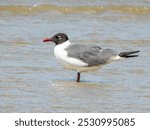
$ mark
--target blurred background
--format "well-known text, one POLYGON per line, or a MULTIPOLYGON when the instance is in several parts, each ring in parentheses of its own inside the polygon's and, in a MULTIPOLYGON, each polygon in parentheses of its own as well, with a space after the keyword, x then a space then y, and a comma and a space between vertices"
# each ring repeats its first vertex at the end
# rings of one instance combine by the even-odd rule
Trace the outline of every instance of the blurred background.
POLYGON ((150 29, 150 0, 75 0, 77 1, 68 0, 0 0, 0 112, 150 112, 150 29), (133 51, 140 50, 139 57, 128 59, 110 64, 105 66, 97 72, 91 73, 83 73, 81 79, 82 82, 76 84, 76 72, 64 70, 55 58, 53 52, 54 44, 50 43, 42 43, 42 39, 46 37, 50 37, 59 32, 66 33, 69 37, 72 43, 100 45, 103 48, 111 48, 119 51, 133 51))

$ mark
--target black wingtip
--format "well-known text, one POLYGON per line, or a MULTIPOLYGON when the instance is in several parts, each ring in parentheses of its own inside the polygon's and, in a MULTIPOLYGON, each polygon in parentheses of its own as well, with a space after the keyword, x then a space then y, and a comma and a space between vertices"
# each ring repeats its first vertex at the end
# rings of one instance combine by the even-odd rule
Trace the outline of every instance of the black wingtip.
POLYGON ((132 57, 138 57, 140 55, 131 55, 139 52, 141 51, 132 51, 130 52, 122 52, 118 55, 121 57, 129 58, 132 57))

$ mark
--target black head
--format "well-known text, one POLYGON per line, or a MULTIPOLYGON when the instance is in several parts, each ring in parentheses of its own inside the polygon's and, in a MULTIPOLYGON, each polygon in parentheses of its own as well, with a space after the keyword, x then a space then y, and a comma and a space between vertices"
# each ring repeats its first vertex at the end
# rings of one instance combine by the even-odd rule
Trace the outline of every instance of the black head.
POLYGON ((42 41, 45 42, 51 41, 55 43, 57 45, 61 44, 68 40, 69 40, 67 35, 63 33, 57 33, 59 34, 55 34, 52 38, 47 38, 42 41))

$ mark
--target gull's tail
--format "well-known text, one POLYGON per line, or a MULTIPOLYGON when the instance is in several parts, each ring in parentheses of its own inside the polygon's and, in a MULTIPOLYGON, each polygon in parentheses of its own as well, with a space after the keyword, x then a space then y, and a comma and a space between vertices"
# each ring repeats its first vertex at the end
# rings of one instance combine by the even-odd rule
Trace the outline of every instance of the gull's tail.
POLYGON ((128 58, 133 57, 137 57, 139 55, 132 55, 141 51, 132 51, 130 52, 123 52, 119 53, 119 56, 122 57, 128 58))

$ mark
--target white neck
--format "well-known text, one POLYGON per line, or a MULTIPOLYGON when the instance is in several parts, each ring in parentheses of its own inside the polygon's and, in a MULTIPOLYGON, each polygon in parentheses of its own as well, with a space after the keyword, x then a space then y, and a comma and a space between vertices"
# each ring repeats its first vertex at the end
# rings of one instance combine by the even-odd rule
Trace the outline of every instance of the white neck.
POLYGON ((55 46, 55 47, 59 47, 58 46, 62 48, 60 49, 65 49, 69 46, 71 45, 70 41, 68 40, 63 43, 55 46))

